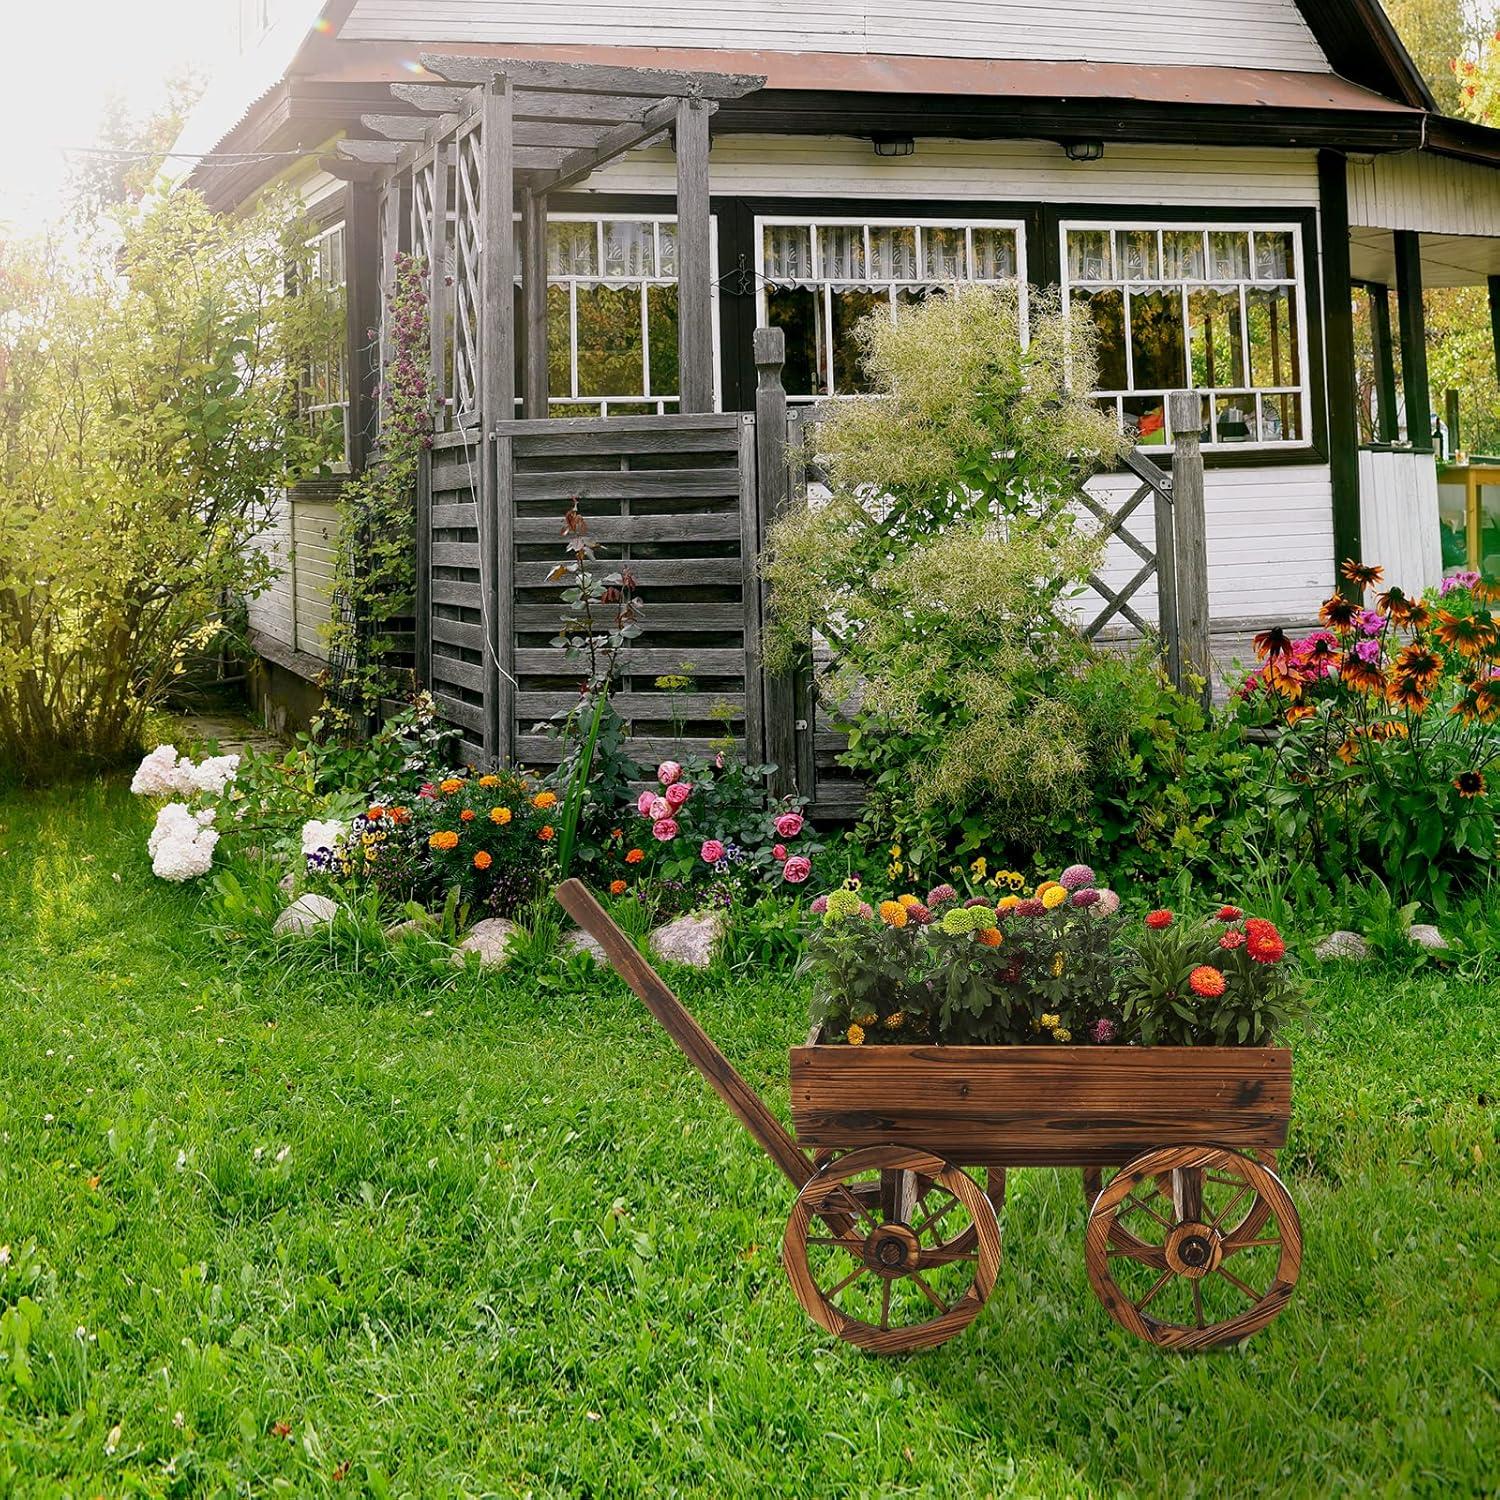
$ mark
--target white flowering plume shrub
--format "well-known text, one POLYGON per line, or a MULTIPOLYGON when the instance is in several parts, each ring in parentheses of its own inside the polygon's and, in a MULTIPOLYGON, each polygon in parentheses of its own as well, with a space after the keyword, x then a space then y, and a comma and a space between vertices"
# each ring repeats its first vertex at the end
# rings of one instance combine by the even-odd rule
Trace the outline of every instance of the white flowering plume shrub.
POLYGON ((132 780, 131 789, 134 794, 155 798, 168 797, 189 799, 171 802, 160 809, 147 846, 155 875, 179 884, 208 873, 220 835, 213 826, 218 812, 214 807, 194 808, 188 804, 197 797, 219 798, 233 780, 241 759, 236 755, 210 757, 197 764, 179 753, 173 745, 164 745, 149 753, 142 761, 132 780))

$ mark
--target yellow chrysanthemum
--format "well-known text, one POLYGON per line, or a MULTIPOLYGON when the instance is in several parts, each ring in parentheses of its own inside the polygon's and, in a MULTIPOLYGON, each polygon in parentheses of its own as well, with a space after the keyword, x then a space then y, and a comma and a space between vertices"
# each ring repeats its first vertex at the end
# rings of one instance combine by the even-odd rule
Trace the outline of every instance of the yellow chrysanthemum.
POLYGON ((504 826, 512 820, 513 815, 511 809, 505 806, 496 806, 491 809, 488 816, 490 820, 497 825, 504 826))
POLYGON ((857 1023, 851 1025, 848 1029, 846 1035, 848 1043, 852 1046, 859 1046, 864 1042, 865 1036, 864 1029, 857 1023))
POLYGON ((1071 1040, 1071 1032, 1066 1028, 1059 1027, 1055 1029, 1053 1033, 1055 1040, 1061 1043, 1069 1043, 1071 1040))
POLYGON ((1008 894, 1000 899, 997 903, 997 910, 1004 911, 1009 911, 1014 909, 1020 902, 1021 898, 1014 894, 1008 894))
POLYGON ((893 928, 901 928, 907 925, 909 918, 907 908, 898 901, 889 900, 881 902, 878 908, 878 914, 882 922, 886 925, 893 928))
POLYGON ((1048 890, 1059 887, 1059 882, 1049 879, 1038 884, 1035 889, 1034 894, 1037 898, 1042 898, 1048 890))
POLYGON ((1043 892, 1040 898, 1045 908, 1049 910, 1053 910, 1065 903, 1068 899, 1068 893, 1066 889, 1059 885, 1054 884, 1043 892))
POLYGON ((904 1023, 904 1013, 898 1011, 885 1019, 884 1026, 890 1030, 898 1030, 904 1023))
POLYGON ((912 894, 908 893, 900 895, 896 898, 899 903, 908 910, 921 904, 919 898, 912 894))
POLYGON ((1040 1023, 1043 1028, 1049 1030, 1055 1030, 1060 1024, 1060 1015, 1053 1013, 1044 1013, 1040 1019, 1040 1023))

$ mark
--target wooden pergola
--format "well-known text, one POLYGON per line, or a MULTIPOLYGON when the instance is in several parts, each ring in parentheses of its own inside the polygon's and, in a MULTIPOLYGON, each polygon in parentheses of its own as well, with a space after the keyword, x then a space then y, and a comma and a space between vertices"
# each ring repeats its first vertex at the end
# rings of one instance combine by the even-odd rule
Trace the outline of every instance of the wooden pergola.
POLYGON ((526 417, 546 417, 548 410, 547 199, 631 150, 670 134, 676 152, 679 412, 710 412, 714 398, 709 177, 710 120, 720 101, 739 99, 763 86, 764 77, 423 53, 421 62, 441 82, 393 84, 394 99, 418 112, 363 115, 366 138, 343 140, 325 166, 341 178, 381 183, 384 195, 380 216, 382 290, 388 292, 396 250, 404 244, 439 272, 447 256, 450 215, 455 239, 453 287, 432 275, 433 389, 445 390, 447 355, 437 331, 453 320, 452 412, 455 425, 489 424, 515 415, 516 320, 511 313, 517 268, 522 286, 522 398, 526 417), (448 204, 449 168, 455 168, 456 202, 448 204))

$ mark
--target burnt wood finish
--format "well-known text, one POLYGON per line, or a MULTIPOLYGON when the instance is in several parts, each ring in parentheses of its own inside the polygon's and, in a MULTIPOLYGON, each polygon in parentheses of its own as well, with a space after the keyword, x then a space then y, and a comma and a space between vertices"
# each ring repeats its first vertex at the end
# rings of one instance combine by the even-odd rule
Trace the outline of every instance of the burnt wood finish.
POLYGON ((662 1026, 673 1041, 796 1188, 801 1189, 814 1175, 810 1160, 774 1114, 733 1067, 622 930, 613 921, 581 881, 570 879, 557 888, 556 898, 577 924, 600 944, 610 964, 662 1026))
POLYGON ((1275 1048, 833 1046, 808 1045, 791 1049, 791 1102, 797 1138, 804 1146, 856 1148, 892 1140, 941 1153, 949 1160, 1040 1166, 1116 1165, 1164 1143, 1277 1149, 1285 1144, 1291 1106, 1291 1055, 1275 1048))
POLYGON ((1102 1191, 1090 1214, 1085 1246, 1087 1274, 1102 1305, 1122 1327, 1160 1348, 1189 1352, 1240 1342, 1268 1324, 1285 1306, 1299 1277, 1302 1255, 1301 1225, 1291 1199, 1276 1174, 1257 1161, 1227 1149, 1175 1146, 1151 1151, 1129 1163, 1102 1191), (1122 1218, 1140 1227, 1140 1237, 1116 1238, 1122 1218), (1211 1186, 1218 1192, 1217 1202, 1204 1196, 1211 1186))
POLYGON ((783 1243, 783 1263, 799 1302, 814 1321, 833 1334, 872 1353, 895 1354, 936 1346, 961 1332, 980 1312, 994 1285, 1001 1258, 1000 1227, 990 1200, 969 1176, 935 1155, 898 1146, 881 1146, 855 1152, 830 1163, 802 1187, 791 1213, 783 1243), (880 1286, 878 1311, 863 1317, 839 1302, 840 1294, 860 1283, 880 1286), (973 1236, 964 1250, 943 1238, 942 1219, 967 1218, 973 1236), (931 1284, 942 1268, 960 1268, 961 1293, 931 1284), (901 1306, 894 1303, 893 1290, 906 1282, 901 1306), (822 1249, 844 1253, 821 1257, 809 1252, 822 1249), (917 1193, 922 1180, 928 1184, 927 1193, 917 1193))

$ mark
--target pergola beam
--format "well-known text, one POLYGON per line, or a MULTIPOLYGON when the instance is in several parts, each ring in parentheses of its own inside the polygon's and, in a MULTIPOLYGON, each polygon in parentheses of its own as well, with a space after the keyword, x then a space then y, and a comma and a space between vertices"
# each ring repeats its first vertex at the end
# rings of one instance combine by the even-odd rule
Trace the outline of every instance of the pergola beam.
POLYGON ((474 90, 470 88, 414 83, 400 83, 390 85, 390 92, 393 97, 413 105, 426 112, 435 113, 466 112, 471 105, 477 107, 474 90))
POLYGON ((423 52, 419 58, 424 68, 451 83, 484 84, 497 77, 505 76, 516 90, 607 95, 640 99, 683 98, 708 99, 738 99, 764 86, 764 76, 638 68, 590 63, 564 63, 423 52))
MULTIPOLYGON (((644 144, 678 121, 681 105, 679 100, 672 98, 663 100, 647 109, 634 120, 624 122, 608 131, 592 146, 586 146, 570 153, 555 170, 532 184, 532 195, 542 195, 563 189, 585 178, 611 161, 644 144)), ((717 104, 701 101, 705 118, 717 108, 717 104)))

